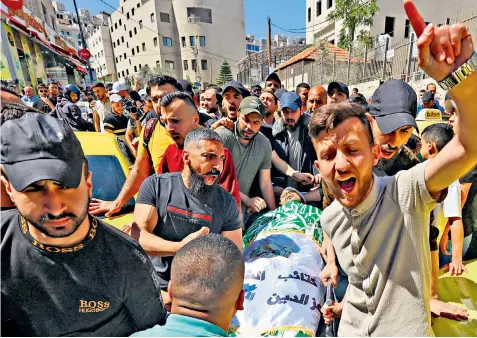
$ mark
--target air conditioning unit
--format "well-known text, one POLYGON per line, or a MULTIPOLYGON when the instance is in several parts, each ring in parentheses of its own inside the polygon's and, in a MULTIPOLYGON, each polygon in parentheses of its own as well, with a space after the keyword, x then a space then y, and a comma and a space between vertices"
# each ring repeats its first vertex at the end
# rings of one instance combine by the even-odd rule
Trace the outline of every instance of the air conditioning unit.
POLYGON ((414 71, 412 77, 413 81, 420 81, 424 79, 424 73, 421 71, 416 71, 415 73, 414 71))

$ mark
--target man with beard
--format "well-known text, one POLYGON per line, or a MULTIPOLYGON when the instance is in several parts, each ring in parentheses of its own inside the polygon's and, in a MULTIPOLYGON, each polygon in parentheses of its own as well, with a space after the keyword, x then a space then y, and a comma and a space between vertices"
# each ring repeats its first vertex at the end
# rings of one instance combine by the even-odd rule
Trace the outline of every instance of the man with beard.
POLYGON ((102 82, 98 82, 93 85, 92 89, 94 93, 98 100, 96 102, 93 109, 94 123, 96 132, 105 132, 103 122, 105 118, 112 110, 111 103, 107 94, 106 88, 102 82))
MULTIPOLYGON (((312 174, 316 156, 311 139, 308 134, 308 125, 311 115, 302 113, 300 108, 303 101, 298 94, 294 92, 288 92, 283 94, 280 101, 281 107, 281 118, 274 123, 273 130, 273 135, 278 144, 275 150, 278 157, 294 170, 286 175, 278 175, 273 177, 273 182, 275 186, 288 187, 292 187, 301 191, 308 191, 312 186, 314 176, 312 174), (299 178, 295 177, 297 174, 299 178)), ((276 168, 283 172, 279 167, 276 168)), ((273 162, 276 167, 276 161, 273 162)))
MULTIPOLYGON (((181 172, 184 168, 184 162, 182 159, 184 148, 184 141, 188 133, 195 128, 201 128, 198 124, 198 116, 196 108, 190 96, 183 92, 173 92, 164 96, 161 102, 161 119, 165 127, 175 143, 171 145, 166 149, 157 173, 160 174, 171 172, 181 172)), ((240 209, 240 193, 237 176, 231 153, 225 147, 224 152, 224 157, 223 168, 220 168, 221 174, 219 180, 219 185, 232 195, 236 200, 238 206, 240 209)))
MULTIPOLYGON (((477 93, 477 58, 469 31, 461 24, 437 27, 426 24, 411 1, 406 0, 404 6, 418 38, 419 66, 431 77, 441 80, 441 86, 450 88, 450 94, 457 104, 459 116, 458 125, 460 133, 450 141, 432 161, 424 163, 390 177, 379 177, 373 174, 372 166, 378 162, 380 149, 379 145, 373 143, 373 134, 360 106, 349 104, 330 105, 313 115, 309 128, 318 156, 317 166, 336 200, 321 215, 323 229, 333 243, 340 264, 349 277, 350 282, 344 301, 340 304, 325 305, 322 310, 326 323, 332 321, 333 314, 342 315, 338 335, 387 335, 428 336, 433 335, 431 327, 430 292, 431 259, 429 253, 429 231, 430 211, 445 197, 448 186, 477 164, 477 145, 472 134, 477 128, 474 100, 477 93), (446 50, 443 46, 453 46, 446 50)), ((409 120, 405 112, 399 117, 409 120)))
POLYGON ((49 91, 49 98, 52 103, 56 106, 58 100, 60 96, 60 92, 58 82, 57 81, 53 81, 48 84, 49 91))
POLYGON ((5 122, 1 128, 1 180, 17 209, 2 212, 1 225, 1 272, 2 336, 62 336, 66 335, 109 336, 127 336, 133 333, 165 322, 165 312, 161 298, 158 282, 151 263, 142 248, 130 238, 88 214, 88 202, 92 193, 92 177, 80 143, 66 122, 39 113, 26 113, 23 117, 5 122))
POLYGON ((148 177, 141 186, 135 208, 133 225, 131 229, 131 236, 136 239, 152 259, 159 277, 162 294, 166 306, 171 304, 166 290, 170 279, 170 268, 174 254, 187 243, 196 238, 208 233, 221 234, 234 242, 238 247, 242 249, 242 224, 237 205, 233 197, 217 184, 224 159, 224 145, 219 135, 210 129, 198 128, 189 132, 184 141, 184 149, 182 157, 184 164, 182 172, 159 174, 148 177))
POLYGON ((217 89, 213 87, 210 87, 203 92, 200 97, 200 105, 201 111, 202 111, 207 114, 211 117, 215 119, 217 119, 221 118, 221 114, 220 109, 218 104, 217 89))
MULTIPOLYGON (((90 212, 95 215, 105 213, 109 217, 120 211, 122 206, 128 202, 138 191, 143 181, 150 175, 152 171, 157 172, 163 155, 168 146, 175 143, 165 128, 160 124, 158 119, 152 118, 145 125, 140 134, 136 160, 118 197, 113 201, 104 201, 97 199, 93 199, 90 208, 90 212)), ((161 112, 161 98, 168 93, 182 90, 182 86, 173 78, 166 75, 154 77, 148 81, 147 88, 147 93, 151 98, 154 110, 154 114, 161 112)))
POLYGON ((328 86, 327 91, 330 101, 331 104, 345 102, 349 97, 349 90, 347 85, 341 82, 331 82, 328 86))
POLYGON ((38 93, 40 97, 40 100, 39 100, 34 103, 33 104, 33 108, 40 110, 45 113, 50 113, 55 107, 55 103, 52 102, 48 97, 48 88, 47 86, 43 84, 39 84, 37 88, 38 93))
POLYGON ((222 105, 225 115, 225 117, 218 120, 209 120, 206 126, 210 126, 210 129, 214 130, 221 126, 225 126, 226 128, 230 129, 237 120, 238 113, 238 109, 241 103, 244 98, 249 96, 249 92, 247 90, 242 84, 234 80, 230 80, 232 81, 227 82, 222 92, 223 99, 222 100, 222 105))
POLYGON ((267 76, 265 84, 265 88, 269 88, 273 90, 274 91, 281 89, 281 81, 277 73, 273 72, 274 73, 271 73, 267 76))
POLYGON ((315 85, 317 86, 312 87, 309 93, 308 94, 308 98, 306 103, 307 111, 310 115, 321 107, 327 104, 328 97, 327 92, 324 88, 324 87, 320 85, 315 85))
POLYGON ((265 115, 265 108, 259 98, 250 96, 240 102, 238 120, 230 130, 221 125, 216 131, 223 138, 225 147, 231 151, 238 175, 243 215, 246 223, 251 213, 257 213, 264 209, 268 206, 269 210, 274 210, 276 206, 270 172, 271 164, 272 149, 269 141, 263 134, 259 132, 265 115), (257 174, 259 175, 259 181, 260 191, 263 198, 257 197, 250 198, 250 189, 257 174))
POLYGON ((310 87, 307 83, 300 83, 296 88, 296 92, 300 97, 302 101, 301 107, 306 107, 306 105, 308 98, 309 92, 311 88, 310 87))

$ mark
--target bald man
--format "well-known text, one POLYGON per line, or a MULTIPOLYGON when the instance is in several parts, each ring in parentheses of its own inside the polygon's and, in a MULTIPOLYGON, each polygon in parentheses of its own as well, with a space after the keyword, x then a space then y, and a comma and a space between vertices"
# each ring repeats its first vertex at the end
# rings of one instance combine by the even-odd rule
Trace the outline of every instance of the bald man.
POLYGON ((134 337, 185 337, 189 336, 216 337, 227 337, 228 328, 232 319, 237 311, 243 310, 244 296, 243 285, 245 269, 242 253, 234 243, 225 237, 215 234, 208 234, 193 240, 180 249, 176 254, 172 263, 171 272, 171 279, 168 286, 168 293, 172 302, 171 313, 164 326, 157 325, 151 329, 133 334, 134 337))
POLYGON ((321 107, 327 104, 328 97, 326 89, 323 86, 319 85, 314 85, 316 86, 312 87, 308 94, 307 105, 307 109, 310 114, 317 110, 321 107))
POLYGON ((32 107, 35 102, 39 100, 39 97, 35 95, 34 90, 32 86, 26 86, 25 88, 24 86, 25 97, 24 95, 21 99, 26 106, 32 107))

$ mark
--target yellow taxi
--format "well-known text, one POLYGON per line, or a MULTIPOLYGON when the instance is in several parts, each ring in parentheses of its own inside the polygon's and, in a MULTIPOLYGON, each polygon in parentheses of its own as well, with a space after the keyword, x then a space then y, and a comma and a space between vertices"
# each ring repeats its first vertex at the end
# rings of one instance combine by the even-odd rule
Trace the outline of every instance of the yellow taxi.
MULTIPOLYGON (((114 200, 119 194, 129 172, 129 168, 134 162, 134 158, 129 149, 125 144, 112 134, 107 133, 77 132, 76 133, 89 164, 89 168, 92 173, 93 189, 93 198, 97 198, 103 200, 114 200)), ((119 229, 132 222, 135 202, 133 197, 121 210, 118 214, 110 218, 102 216, 98 217, 107 223, 119 229)))
POLYGON ((416 122, 420 132, 421 132, 427 127, 433 124, 440 123, 447 123, 447 121, 443 119, 442 113, 437 109, 421 109, 416 117, 416 122))

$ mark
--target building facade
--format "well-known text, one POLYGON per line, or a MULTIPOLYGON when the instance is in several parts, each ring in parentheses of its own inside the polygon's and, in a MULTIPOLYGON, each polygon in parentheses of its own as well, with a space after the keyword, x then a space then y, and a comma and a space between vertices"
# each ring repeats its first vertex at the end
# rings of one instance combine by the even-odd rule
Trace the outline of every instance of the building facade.
POLYGON ((237 62, 246 55, 244 13, 243 0, 238 1, 232 0, 219 1, 213 0, 201 0, 199 6, 196 0, 121 0, 119 9, 111 15, 110 28, 118 79, 140 73, 142 68, 146 65, 151 69, 159 68, 161 72, 202 85, 209 83, 215 83, 223 61, 227 59, 233 74, 237 74, 237 62))
MULTIPOLYGON (((335 5, 335 0, 306 0, 306 44, 315 44, 324 40, 337 45, 341 26, 341 21, 335 22, 326 20, 328 15, 335 5)), ((406 15, 401 1, 378 0, 379 11, 375 16, 373 20, 373 24, 369 29, 371 37, 387 34, 394 40, 398 40, 410 37, 412 30, 406 15)), ((445 23, 447 18, 451 18, 468 9, 477 7, 477 2, 474 0, 453 0, 439 1, 437 6, 435 0, 418 0, 416 4, 424 20, 438 24, 445 23)))
POLYGON ((105 12, 101 12, 101 13, 92 18, 93 23, 92 28, 88 31, 86 41, 91 54, 90 65, 95 71, 98 80, 105 82, 113 82, 117 80, 117 73, 115 65, 114 55, 109 24, 109 14, 105 12))

